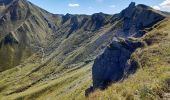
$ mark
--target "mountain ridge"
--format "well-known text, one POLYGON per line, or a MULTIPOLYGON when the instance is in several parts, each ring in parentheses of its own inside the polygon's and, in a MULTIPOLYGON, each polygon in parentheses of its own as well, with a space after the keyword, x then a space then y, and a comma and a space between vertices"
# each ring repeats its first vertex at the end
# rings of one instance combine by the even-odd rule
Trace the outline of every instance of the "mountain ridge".
POLYGON ((49 98, 51 95, 51 99, 55 99, 57 95, 58 99, 64 98, 69 99, 69 97, 80 99, 84 96, 84 92, 90 85, 92 80, 91 76, 92 68, 91 68, 96 57, 103 53, 107 47, 112 42, 114 37, 128 38, 131 37, 141 37, 146 35, 147 31, 153 30, 154 25, 157 24, 163 20, 165 20, 167 15, 159 11, 155 11, 149 7, 149 10, 142 6, 139 8, 140 4, 136 6, 133 2, 125 10, 131 9, 127 13, 132 13, 130 17, 122 12, 114 15, 110 15, 102 13, 98 13, 91 15, 73 15, 69 14, 63 15, 53 14, 46 11, 25 0, 19 0, 9 7, 6 12, 0 20, 0 77, 3 77, 0 80, 0 98, 5 99, 18 99, 22 98, 27 99, 34 99, 32 98, 40 99, 49 98), (145 20, 140 20, 140 22, 137 22, 141 13, 146 13, 144 17, 146 17, 145 20), (148 23, 145 22, 149 19, 148 23), (80 93, 80 96, 76 95, 80 93), (66 96, 63 97, 64 93, 66 96), (69 93, 66 91, 70 91, 69 93))

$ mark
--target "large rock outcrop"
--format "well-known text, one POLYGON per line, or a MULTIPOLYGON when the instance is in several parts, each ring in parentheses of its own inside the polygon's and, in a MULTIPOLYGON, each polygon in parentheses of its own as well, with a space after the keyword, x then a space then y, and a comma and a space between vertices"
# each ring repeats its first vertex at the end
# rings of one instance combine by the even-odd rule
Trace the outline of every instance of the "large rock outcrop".
MULTIPOLYGON (((103 52, 103 51, 112 40, 115 35, 127 37, 130 36, 134 36, 131 34, 135 34, 140 30, 137 30, 134 32, 129 31, 130 34, 126 34, 123 28, 124 24, 128 24, 128 22, 124 22, 126 15, 121 14, 117 14, 113 16, 107 14, 99 13, 91 15, 74 15, 68 14, 64 15, 52 14, 44 10, 25 0, 13 0, 14 2, 7 4, 6 9, 2 9, 2 13, 0 15, 0 65, 0 100, 2 96, 3 97, 15 95, 15 98, 30 99, 34 99, 35 93, 36 92, 37 99, 43 95, 43 99, 49 98, 49 92, 52 93, 50 96, 53 96, 56 100, 56 94, 59 100, 58 96, 68 94, 77 96, 89 83, 91 75, 91 65, 96 57, 103 52), (82 90, 80 92, 76 92, 78 88, 82 90), (30 92, 34 87, 35 91, 30 93, 30 92), (63 85, 58 87, 57 84, 61 84, 63 85), (68 93, 67 89, 68 90, 73 90, 68 93)), ((117 44, 117 48, 116 52, 118 52, 117 56, 120 57, 122 63, 120 63, 121 67, 119 66, 111 66, 111 68, 115 68, 123 70, 123 65, 129 57, 130 53, 135 49, 129 44, 135 45, 139 43, 132 43, 125 39, 125 45, 118 43, 122 42, 115 42, 112 44, 117 44), (130 52, 127 54, 124 52, 126 51, 130 52)), ((96 88, 100 87, 99 82, 107 84, 113 80, 106 77, 101 79, 110 79, 105 82, 96 80, 96 88)), ((122 72, 118 73, 115 73, 116 77, 112 77, 114 81, 120 80, 122 72)), ((134 4, 131 4, 130 8, 128 12, 134 12, 131 9, 134 8, 134 4)), ((127 66, 125 70, 132 70, 128 68, 131 68, 135 71, 135 67, 127 66)), ((102 75, 107 76, 107 71, 103 71, 102 75)), ((128 19, 135 23, 134 17, 128 19)), ((99 72, 101 66, 98 64, 100 66, 95 66, 99 72)), ((104 66, 104 63, 102 67, 107 70, 108 66, 104 66)), ((152 11, 150 13, 156 13, 158 12, 152 11)), ((111 61, 115 61, 110 57, 111 61)), ((100 59, 99 62, 95 62, 100 64, 100 59)), ((130 30, 134 30, 131 27, 130 30)), ((127 72, 132 72, 130 71, 124 71, 127 72)), ((89 89, 90 91, 93 87, 89 89)), ((99 75, 95 73, 93 74, 99 75)))
POLYGON ((147 28, 152 29, 151 27, 160 21, 166 18, 165 14, 159 11, 157 11, 148 6, 140 4, 136 6, 134 2, 132 2, 129 6, 120 13, 115 15, 111 18, 111 23, 113 22, 120 21, 119 25, 120 27, 116 33, 115 31, 115 37, 109 46, 105 49, 103 53, 95 59, 92 70, 93 86, 86 90, 86 95, 94 90, 98 88, 103 89, 107 87, 110 84, 121 80, 128 76, 129 74, 133 73, 137 70, 138 64, 138 63, 130 59, 131 56, 134 51, 138 48, 143 46, 144 44, 136 39, 128 38, 131 37, 139 38, 142 37, 145 33, 145 29, 147 28), (116 38, 118 37, 124 37, 122 38, 116 38))
POLYGON ((129 73, 128 71, 134 72, 137 68, 137 66, 129 66, 128 60, 129 60, 132 53, 138 48, 143 46, 143 43, 132 39, 124 39, 114 38, 112 43, 107 47, 103 54, 98 57, 97 57, 95 61, 92 69, 93 83, 93 87, 96 88, 104 88, 113 82, 116 82, 124 78, 125 77, 125 73, 129 73))

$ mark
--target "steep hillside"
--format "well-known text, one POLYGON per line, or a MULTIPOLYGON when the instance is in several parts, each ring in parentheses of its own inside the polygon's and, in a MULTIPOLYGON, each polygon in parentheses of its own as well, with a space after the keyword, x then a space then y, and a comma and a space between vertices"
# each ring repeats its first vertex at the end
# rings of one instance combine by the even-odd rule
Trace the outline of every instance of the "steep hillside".
MULTIPOLYGON (((120 13, 114 15, 110 15, 102 13, 98 13, 91 15, 76 15, 68 14, 64 15, 52 14, 44 10, 25 0, 12 0, 8 3, 6 3, 2 0, 4 6, 1 10, 0 27, 0 93, 0 99, 4 100, 9 99, 25 99, 23 100, 38 99, 42 100, 45 99, 59 100, 78 99, 85 99, 84 92, 89 87, 92 82, 92 74, 91 76, 92 68, 91 70, 94 61, 98 55, 102 54, 105 49, 112 41, 114 37, 121 37, 125 38, 132 37, 140 37, 147 33, 146 31, 150 31, 154 29, 154 25, 165 19, 169 15, 162 12, 153 9, 147 6, 143 5, 136 5, 132 3, 124 10, 120 13), (139 20, 141 15, 143 16, 144 20, 139 20), (126 16, 130 14, 132 16, 126 16)), ((129 54, 127 58, 129 58, 129 54)))
POLYGON ((146 32, 148 33, 141 38, 135 40, 136 42, 137 40, 139 44, 141 43, 146 44, 142 46, 135 44, 137 45, 133 44, 135 43, 133 39, 126 40, 122 41, 123 40, 117 40, 117 42, 113 41, 107 48, 101 56, 97 59, 95 61, 92 72, 93 72, 93 89, 98 90, 89 97, 89 99, 95 100, 94 99, 98 100, 99 98, 106 99, 108 98, 112 100, 112 99, 119 100, 134 100, 138 99, 143 100, 169 100, 170 96, 169 97, 170 91, 170 61, 169 57, 170 53, 170 19, 168 18, 158 24, 155 24, 152 31, 146 32), (109 86, 106 90, 102 91, 96 89, 100 89, 101 87, 106 87, 109 86), (138 48, 134 51, 134 48, 138 46, 138 48), (112 85, 110 84, 114 82, 118 82, 112 85), (119 52, 123 55, 118 55, 120 54, 117 52, 119 52))
POLYGON ((38 8, 27 1, 23 0, 10 0, 11 2, 4 6, 7 7, 1 12, 0 25, 0 71, 2 71, 13 67, 19 64, 38 50, 42 47, 47 46, 47 43, 48 45, 50 39, 52 39, 52 35, 54 34, 54 29, 49 28, 49 24, 47 21, 49 20, 45 20, 47 14, 48 16, 52 15, 43 11, 38 8))

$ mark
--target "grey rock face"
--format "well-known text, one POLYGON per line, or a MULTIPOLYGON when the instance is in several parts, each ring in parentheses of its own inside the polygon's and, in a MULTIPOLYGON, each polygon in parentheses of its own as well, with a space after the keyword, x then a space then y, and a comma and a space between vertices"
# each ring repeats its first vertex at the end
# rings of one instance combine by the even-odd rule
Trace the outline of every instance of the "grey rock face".
POLYGON ((124 11, 123 10, 121 14, 123 15, 120 15, 127 18, 131 18, 133 15, 134 11, 136 7, 135 3, 133 2, 129 5, 128 9, 127 7, 124 11))
POLYGON ((106 15, 102 13, 95 13, 97 14, 93 14, 91 19, 93 20, 91 21, 95 23, 95 30, 99 29, 100 28, 105 24, 106 20, 106 15))
POLYGON ((140 5, 135 6, 135 3, 133 2, 128 6, 130 7, 128 7, 121 12, 119 16, 123 21, 123 25, 122 30, 124 33, 124 35, 125 37, 130 36, 139 37, 143 36, 144 32, 142 31, 143 29, 151 27, 151 26, 159 21, 163 20, 165 17, 163 13, 158 13, 153 9, 152 8, 145 5, 140 4, 140 5))
POLYGON ((64 16, 62 16, 63 22, 61 23, 64 23, 72 17, 74 16, 68 13, 64 16))
MULTIPOLYGON (((107 47, 103 54, 98 57, 95 61, 92 69, 93 83, 93 88, 104 88, 110 84, 110 83, 115 82, 116 82, 122 79, 125 75, 124 73, 129 73, 124 71, 127 71, 127 68, 128 64, 127 63, 130 58, 131 54, 136 50, 136 48, 143 46, 144 45, 140 42, 132 40, 126 39, 119 39, 115 38, 111 44, 107 47)), ((133 70, 137 69, 135 67, 133 68, 128 68, 132 70, 133 70)))
POLYGON ((77 16, 75 16, 71 18, 70 24, 72 24, 71 27, 71 28, 67 36, 67 39, 71 33, 79 28, 79 24, 77 16))

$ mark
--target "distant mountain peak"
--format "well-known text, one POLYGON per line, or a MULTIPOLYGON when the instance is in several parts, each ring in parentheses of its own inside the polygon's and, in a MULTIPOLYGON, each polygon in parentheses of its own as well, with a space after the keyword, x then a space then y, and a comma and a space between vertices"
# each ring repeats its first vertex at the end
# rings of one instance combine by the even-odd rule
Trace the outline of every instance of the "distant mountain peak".
MULTIPOLYGON (((133 1, 129 6, 122 11, 119 15, 120 18, 123 19, 124 23, 123 25, 123 29, 127 36, 128 35, 132 33, 136 33, 136 31, 134 31, 134 29, 137 30, 142 30, 147 27, 149 27, 161 20, 163 20, 166 16, 160 11, 156 11, 150 7, 146 5, 142 4, 136 5, 133 1)), ((139 37, 143 35, 145 33, 141 31, 142 32, 137 32, 137 34, 135 36, 135 37, 139 37)))
MULTIPOLYGON (((153 11, 155 10, 150 7, 146 5, 142 4, 135 5, 137 4, 135 2, 131 2, 127 8, 126 8, 121 12, 121 16, 124 17, 130 18, 135 14, 140 13, 138 12, 143 12, 147 10, 149 10, 153 11)), ((150 13, 152 13, 151 11, 150 13)))
POLYGON ((73 17, 73 15, 68 13, 66 15, 62 16, 63 20, 62 24, 63 23, 64 23, 72 17, 73 17))
POLYGON ((129 8, 133 8, 137 5, 136 4, 135 2, 131 2, 128 7, 129 8))

